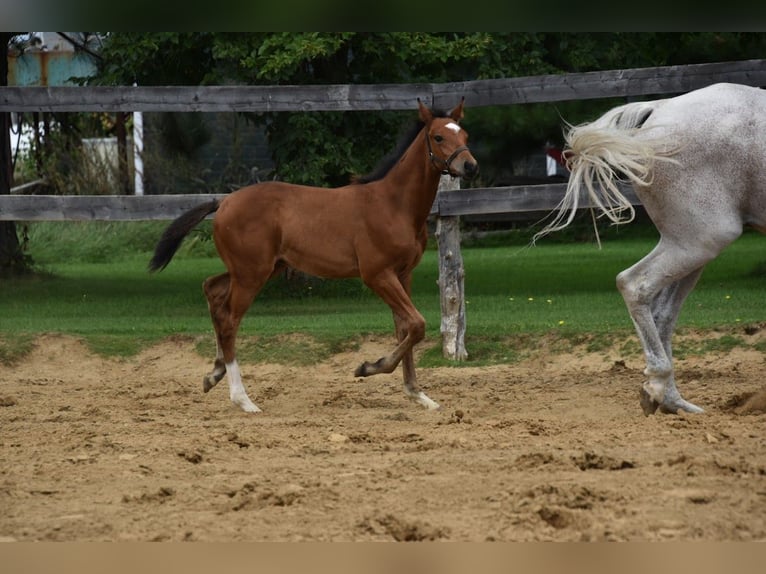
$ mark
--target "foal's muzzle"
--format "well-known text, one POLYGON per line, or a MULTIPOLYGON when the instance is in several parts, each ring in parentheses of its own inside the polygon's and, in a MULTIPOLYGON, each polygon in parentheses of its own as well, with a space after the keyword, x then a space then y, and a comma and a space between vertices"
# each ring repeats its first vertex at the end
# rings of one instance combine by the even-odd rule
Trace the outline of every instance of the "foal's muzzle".
POLYGON ((477 162, 473 161, 466 160, 463 165, 463 177, 467 179, 473 179, 478 175, 479 171, 479 167, 477 162))
MULTIPOLYGON (((431 151, 430 155, 431 161, 436 165, 437 161, 442 163, 444 167, 440 172, 444 175, 448 175, 455 177, 474 178, 478 173, 478 165, 467 146, 460 146, 454 150, 450 156, 445 160, 435 156, 431 151), (462 169, 458 170, 454 169, 452 165, 458 157, 466 151, 470 159, 463 160, 462 169)), ((455 165, 460 165, 458 161, 455 165)))
MULTIPOLYGON (((445 162, 445 172, 454 177, 462 177, 468 179, 474 178, 478 173, 478 165, 467 146, 461 146, 455 150, 445 162), (452 163, 465 151, 468 157, 464 159, 460 170, 456 170, 452 167, 452 163)), ((459 161, 455 164, 460 165, 459 161)))

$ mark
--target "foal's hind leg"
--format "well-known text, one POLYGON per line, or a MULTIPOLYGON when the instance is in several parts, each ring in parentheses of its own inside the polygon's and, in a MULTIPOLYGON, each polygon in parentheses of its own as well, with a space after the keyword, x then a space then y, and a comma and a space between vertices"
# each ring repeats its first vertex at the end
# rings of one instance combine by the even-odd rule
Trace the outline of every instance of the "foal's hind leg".
MULTIPOLYGON (((217 310, 224 304, 229 288, 229 273, 225 273, 208 278, 203 284, 203 290, 206 296, 208 303, 208 308, 214 323, 217 310)), ((203 391, 206 393, 212 389, 226 374, 226 368, 217 329, 214 329, 216 337, 216 355, 213 370, 203 378, 203 391)))
POLYGON ((260 408, 251 401, 242 383, 241 374, 235 354, 235 344, 236 334, 241 320, 259 289, 246 289, 234 282, 228 273, 211 278, 204 284, 217 341, 217 354, 213 372, 206 376, 203 382, 203 388, 212 388, 222 377, 224 373, 228 373, 230 397, 232 402, 246 412, 261 412, 260 408))

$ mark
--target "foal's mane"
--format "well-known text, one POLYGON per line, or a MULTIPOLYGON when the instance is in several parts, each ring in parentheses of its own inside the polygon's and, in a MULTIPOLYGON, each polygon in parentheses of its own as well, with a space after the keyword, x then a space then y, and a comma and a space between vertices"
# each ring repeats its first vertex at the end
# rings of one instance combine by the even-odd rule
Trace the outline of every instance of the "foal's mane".
MULTIPOLYGON (((425 125, 423 122, 418 119, 403 132, 396 147, 391 152, 381 159, 374 169, 366 175, 352 177, 351 182, 362 184, 380 180, 384 178, 411 144, 425 125)), ((432 110, 432 117, 448 117, 448 112, 441 110, 432 110)))

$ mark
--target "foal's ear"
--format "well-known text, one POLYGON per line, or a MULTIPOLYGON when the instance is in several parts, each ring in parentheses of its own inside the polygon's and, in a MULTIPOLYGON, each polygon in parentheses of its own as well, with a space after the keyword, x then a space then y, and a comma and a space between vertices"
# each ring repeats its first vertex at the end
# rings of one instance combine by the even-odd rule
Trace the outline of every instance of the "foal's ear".
POLYGON ((465 97, 462 97, 460 103, 452 109, 449 113, 449 115, 454 121, 459 122, 464 116, 463 109, 465 97))
POLYGON ((430 123, 433 117, 432 113, 427 106, 424 105, 420 98, 417 98, 419 109, 419 116, 421 121, 426 124, 430 123))

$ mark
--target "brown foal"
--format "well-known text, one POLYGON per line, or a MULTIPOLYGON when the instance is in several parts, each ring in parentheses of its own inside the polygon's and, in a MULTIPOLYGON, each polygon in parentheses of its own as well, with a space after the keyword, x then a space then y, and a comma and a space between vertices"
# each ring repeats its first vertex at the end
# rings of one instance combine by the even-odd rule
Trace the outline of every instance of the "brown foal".
POLYGON ((270 181, 243 188, 220 200, 209 201, 184 213, 170 224, 158 243, 149 267, 152 272, 168 265, 185 236, 210 213, 216 212, 213 227, 214 242, 228 272, 208 278, 203 285, 216 336, 217 354, 212 372, 205 376, 202 387, 206 393, 228 373, 230 400, 246 412, 260 412, 243 387, 235 350, 236 335, 243 316, 267 281, 287 267, 324 278, 360 277, 392 310, 398 343, 391 353, 375 361, 361 363, 354 375, 364 377, 380 373, 390 373, 402 362, 405 393, 423 406, 433 410, 440 406, 417 387, 412 348, 425 336, 425 320, 412 303, 410 293, 412 272, 420 260, 427 241, 426 223, 442 173, 469 178, 477 173, 477 163, 467 146, 467 133, 458 125, 463 116, 463 101, 446 115, 435 114, 418 99, 420 127, 402 154, 392 159, 381 177, 363 177, 346 186, 330 189, 270 181))

